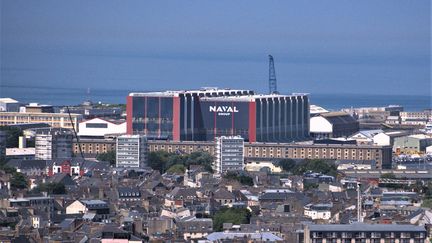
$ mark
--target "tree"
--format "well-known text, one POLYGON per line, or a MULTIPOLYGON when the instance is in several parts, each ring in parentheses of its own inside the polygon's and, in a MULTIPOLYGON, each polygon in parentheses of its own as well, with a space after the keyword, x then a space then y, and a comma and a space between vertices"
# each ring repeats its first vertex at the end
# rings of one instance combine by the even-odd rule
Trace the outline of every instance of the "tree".
POLYGON ((185 170, 185 166, 181 164, 174 164, 176 165, 172 165, 167 171, 168 173, 175 174, 184 174, 185 170))
POLYGON ((214 231, 222 231, 223 229, 223 223, 244 224, 249 224, 250 220, 251 214, 247 209, 231 208, 224 208, 220 210, 213 216, 213 227, 214 231))
POLYGON ((293 168, 296 166, 296 162, 294 160, 290 159, 283 159, 279 161, 279 165, 284 171, 288 172, 292 172, 293 168))
POLYGON ((235 180, 239 182, 243 185, 252 186, 254 185, 253 178, 247 175, 241 174, 237 173, 239 172, 228 171, 224 176, 225 179, 230 180, 235 180))
POLYGON ((302 175, 307 172, 310 171, 317 173, 320 173, 328 175, 335 176, 337 175, 337 168, 333 161, 328 161, 316 159, 312 160, 306 159, 304 160, 303 160, 299 163, 292 169, 292 173, 296 175, 302 175))
POLYGON ((189 154, 182 154, 170 153, 163 151, 156 151, 148 153, 147 163, 152 169, 157 170, 162 174, 166 172, 168 168, 170 168, 175 165, 182 165, 186 168, 192 165, 202 165, 207 171, 212 172, 211 166, 213 162, 213 157, 209 153, 205 152, 196 152, 189 154))
POLYGON ((11 187, 15 189, 24 189, 28 187, 27 179, 26 178, 22 173, 18 172, 14 172, 10 181, 11 187))
POLYGON ((15 148, 19 146, 19 136, 22 136, 23 134, 22 130, 16 127, 6 126, 0 126, 0 130, 6 132, 6 147, 9 148, 15 148))
POLYGON ((42 183, 36 187, 33 191, 35 193, 43 192, 47 192, 49 194, 66 194, 66 189, 64 184, 62 183, 58 183, 54 182, 52 183, 42 183))
POLYGON ((100 161, 105 161, 110 163, 110 165, 115 165, 116 161, 116 152, 113 150, 105 153, 101 153, 96 156, 96 159, 100 161))

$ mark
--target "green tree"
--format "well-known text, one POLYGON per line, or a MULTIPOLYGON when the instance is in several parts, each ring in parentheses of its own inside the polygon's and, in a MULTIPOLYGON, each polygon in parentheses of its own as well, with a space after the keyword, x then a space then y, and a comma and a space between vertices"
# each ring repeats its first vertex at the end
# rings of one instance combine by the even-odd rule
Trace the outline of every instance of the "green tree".
POLYGON ((115 165, 116 163, 116 152, 113 150, 105 153, 101 153, 96 156, 96 159, 100 161, 105 161, 110 163, 110 165, 115 165))
POLYGON ((225 179, 230 180, 235 180, 239 182, 243 185, 252 186, 254 185, 253 180, 253 178, 247 175, 241 174, 238 173, 238 172, 228 171, 224 176, 225 179))
POLYGON ((185 166, 181 164, 174 164, 176 165, 172 165, 167 171, 168 173, 175 174, 184 174, 185 170, 185 166))
POLYGON ((211 166, 213 162, 213 157, 209 153, 205 152, 196 152, 189 154, 182 154, 170 153, 163 151, 157 151, 148 153, 147 162, 148 166, 155 170, 159 170, 162 174, 166 172, 168 168, 170 168, 175 165, 182 165, 186 168, 192 165, 202 165, 207 171, 212 172, 211 166))
POLYGON ((0 130, 6 132, 6 147, 9 148, 13 148, 18 147, 19 143, 19 136, 22 136, 23 134, 22 130, 16 127, 6 126, 0 126, 0 130))
POLYGON ((296 162, 294 160, 290 159, 283 159, 279 161, 279 165, 284 171, 288 172, 292 172, 292 171, 295 167, 296 166, 296 162))
POLYGON ((18 172, 14 172, 10 181, 12 189, 24 189, 28 187, 28 184, 27 179, 22 173, 18 172))
POLYGON ((335 161, 328 161, 316 159, 312 160, 306 159, 299 163, 292 169, 292 173, 296 175, 302 175, 306 172, 310 171, 318 173, 326 174, 327 175, 336 176, 337 174, 337 168, 334 162, 335 161))
POLYGON ((64 184, 62 183, 58 183, 52 182, 54 183, 42 183, 32 190, 32 192, 37 193, 42 192, 46 192, 49 194, 66 194, 66 189, 64 184))
POLYGON ((229 208, 224 208, 220 210, 213 216, 213 229, 216 231, 222 231, 223 227, 223 223, 244 224, 249 224, 250 222, 251 213, 247 209, 229 208))

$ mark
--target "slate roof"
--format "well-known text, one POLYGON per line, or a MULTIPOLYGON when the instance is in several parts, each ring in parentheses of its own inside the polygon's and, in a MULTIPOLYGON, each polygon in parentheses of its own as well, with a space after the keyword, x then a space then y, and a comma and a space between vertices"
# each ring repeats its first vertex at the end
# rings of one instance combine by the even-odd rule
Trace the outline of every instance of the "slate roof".
POLYGON ((416 232, 426 232, 426 229, 424 227, 404 224, 405 225, 389 224, 376 224, 356 223, 351 224, 312 224, 308 225, 310 231, 333 232, 337 231, 338 232, 353 232, 351 231, 360 232, 383 232, 400 231, 409 232, 407 231, 416 232))

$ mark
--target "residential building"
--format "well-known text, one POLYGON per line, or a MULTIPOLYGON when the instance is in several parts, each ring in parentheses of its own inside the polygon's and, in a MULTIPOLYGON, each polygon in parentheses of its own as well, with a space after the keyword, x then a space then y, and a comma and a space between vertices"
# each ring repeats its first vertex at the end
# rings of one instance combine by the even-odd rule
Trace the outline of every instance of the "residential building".
POLYGON ((47 129, 37 129, 36 133, 35 142, 35 158, 41 160, 50 160, 60 158, 72 158, 72 147, 73 133, 69 129, 51 128, 47 129))
POLYGON ((347 137, 359 131, 359 123, 357 120, 347 113, 341 112, 329 112, 327 113, 323 113, 316 116, 310 118, 310 134, 313 138, 318 139, 332 138, 343 137, 347 137))
POLYGON ((244 170, 244 141, 242 137, 238 136, 224 136, 216 138, 216 154, 215 158, 214 169, 217 173, 222 174, 228 171, 240 171, 244 170))
POLYGON ((319 203, 317 204, 309 204, 304 207, 304 214, 305 216, 310 218, 313 220, 329 220, 331 217, 331 210, 333 206, 333 204, 331 203, 319 203))
POLYGON ((105 219, 108 219, 110 212, 109 206, 107 202, 100 200, 77 200, 72 203, 66 207, 66 214, 80 214, 93 213, 97 215, 95 217, 96 221, 101 221, 105 219))
POLYGON ((17 112, 0 112, 0 126, 5 125, 37 123, 45 123, 49 125, 54 128, 61 128, 72 129, 74 126, 77 131, 78 129, 78 124, 82 119, 82 115, 78 114, 69 114, 72 118, 72 123, 68 113, 39 113, 17 112))
POLYGON ((426 243, 427 232, 425 228, 421 226, 410 225, 382 224, 353 223, 354 224, 306 224, 304 228, 304 243, 325 242, 360 242, 373 243, 388 242, 413 243, 426 243))
POLYGON ((117 136, 116 151, 116 167, 127 168, 139 168, 143 167, 146 161, 147 155, 147 138, 142 135, 123 135, 118 137, 117 136))
POLYGON ((429 111, 425 111, 421 112, 400 112, 401 124, 406 125, 418 125, 425 126, 430 119, 432 119, 432 113, 429 111))
POLYGON ((213 232, 213 222, 211 218, 202 218, 190 217, 186 217, 181 219, 176 222, 176 228, 177 234, 181 237, 186 241, 191 241, 201 239, 203 239, 213 232))

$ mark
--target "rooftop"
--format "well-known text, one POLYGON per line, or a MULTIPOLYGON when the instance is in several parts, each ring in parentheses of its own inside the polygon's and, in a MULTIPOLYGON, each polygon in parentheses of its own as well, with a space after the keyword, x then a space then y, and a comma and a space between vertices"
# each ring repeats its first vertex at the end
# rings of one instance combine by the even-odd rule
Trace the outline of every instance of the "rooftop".
POLYGON ((350 231, 363 232, 367 231, 372 232, 383 232, 400 231, 409 232, 407 231, 414 232, 426 232, 426 229, 424 227, 412 225, 408 225, 386 224, 376 224, 356 223, 351 224, 309 224, 308 227, 311 231, 331 231, 329 232, 337 231, 348 232, 350 231))

